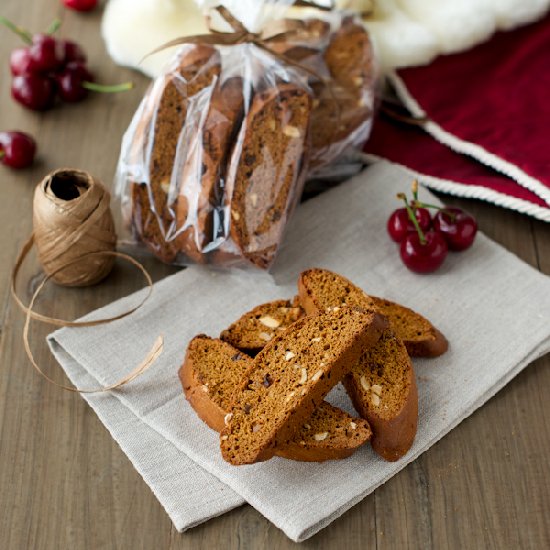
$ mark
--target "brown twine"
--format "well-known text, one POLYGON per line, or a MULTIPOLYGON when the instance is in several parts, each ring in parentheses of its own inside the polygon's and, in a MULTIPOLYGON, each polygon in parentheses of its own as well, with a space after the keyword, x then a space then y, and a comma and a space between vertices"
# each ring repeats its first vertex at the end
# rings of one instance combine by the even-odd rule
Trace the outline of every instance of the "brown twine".
POLYGON ((33 215, 34 237, 40 262, 46 274, 51 275, 56 283, 65 286, 85 286, 95 284, 108 275, 114 264, 114 256, 106 255, 101 257, 87 256, 91 251, 114 251, 116 246, 116 233, 110 206, 110 194, 100 182, 84 171, 65 168, 50 173, 36 186, 33 204, 33 215), (60 266, 67 267, 60 270, 60 266))
POLYGON ((102 184, 85 172, 63 169, 50 173, 36 188, 33 217, 35 230, 21 249, 11 274, 11 294, 26 316, 23 334, 23 345, 31 364, 40 375, 54 385, 65 390, 80 393, 92 393, 109 391, 120 387, 135 379, 152 366, 163 350, 163 337, 159 336, 145 358, 134 370, 117 382, 108 386, 94 389, 80 389, 57 383, 46 374, 35 361, 29 342, 29 327, 32 319, 60 327, 89 327, 109 323, 126 317, 140 308, 152 294, 153 280, 143 265, 129 255, 114 250, 116 235, 109 204, 110 196, 102 184), (116 257, 127 261, 142 271, 150 290, 137 305, 115 316, 89 321, 69 321, 43 315, 34 311, 34 305, 45 284, 51 279, 59 284, 67 286, 81 286, 95 284, 109 273, 116 257), (24 305, 16 291, 18 275, 26 257, 30 252, 35 243, 39 257, 46 275, 35 291, 28 306, 24 305), (38 234, 41 239, 39 248, 38 234))
POLYGON ((380 106, 380 111, 389 118, 396 121, 412 126, 416 126, 424 129, 425 124, 430 120, 426 117, 417 117, 407 114, 403 114, 403 108, 395 107, 393 103, 387 102, 383 102, 380 106))
POLYGON ((328 6, 324 6, 316 3, 315 0, 296 0, 293 4, 293 6, 300 7, 306 7, 313 8, 317 9, 321 11, 332 11, 335 7, 335 1, 331 0, 330 5, 328 6))

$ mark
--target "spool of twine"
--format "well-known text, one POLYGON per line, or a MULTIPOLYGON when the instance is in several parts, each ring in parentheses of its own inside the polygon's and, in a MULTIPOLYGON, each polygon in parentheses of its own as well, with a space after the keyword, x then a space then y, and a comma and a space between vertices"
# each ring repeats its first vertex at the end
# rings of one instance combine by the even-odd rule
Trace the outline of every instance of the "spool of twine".
POLYGON ((115 250, 117 238, 110 206, 110 194, 99 181, 86 172, 74 169, 63 168, 50 173, 37 185, 34 196, 33 213, 34 238, 40 262, 46 274, 59 285, 68 286, 86 286, 96 284, 109 274, 114 264, 115 256, 108 254, 89 254, 93 252, 106 252, 115 250))
POLYGON ((23 345, 31 364, 40 375, 54 385, 68 391, 82 393, 104 392, 120 388, 138 377, 151 367, 163 352, 164 340, 161 334, 157 337, 151 349, 141 363, 121 379, 107 386, 89 389, 77 388, 58 383, 45 373, 35 360, 29 343, 29 330, 32 319, 59 327, 90 327, 108 323, 124 318, 139 309, 152 294, 153 282, 150 275, 142 264, 130 256, 115 250, 117 239, 110 204, 110 194, 99 181, 84 171, 64 168, 50 173, 39 183, 35 191, 33 207, 33 219, 34 231, 22 248, 12 271, 11 282, 11 292, 14 299, 25 314, 25 323, 23 331, 23 345), (51 279, 60 285, 80 287, 96 284, 110 274, 116 258, 123 259, 136 267, 144 274, 149 290, 137 304, 124 311, 113 316, 85 321, 70 321, 47 316, 34 311, 34 304, 47 282, 51 279), (39 260, 46 275, 34 292, 28 306, 23 303, 16 292, 18 273, 34 244, 37 249, 39 260))

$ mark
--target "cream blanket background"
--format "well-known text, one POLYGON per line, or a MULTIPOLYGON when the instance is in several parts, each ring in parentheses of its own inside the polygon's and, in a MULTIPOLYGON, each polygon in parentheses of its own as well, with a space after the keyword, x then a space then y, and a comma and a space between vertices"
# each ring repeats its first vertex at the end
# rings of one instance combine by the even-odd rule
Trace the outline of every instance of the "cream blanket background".
MULTIPOLYGON (((542 18, 550 6, 550 0, 374 0, 374 12, 365 22, 372 34, 384 69, 426 64, 438 54, 461 51, 487 39, 496 31, 509 29, 542 18)), ((116 63, 136 68, 151 76, 158 75, 171 51, 166 51, 151 57, 140 64, 140 59, 155 48, 175 37, 206 32, 206 28, 200 12, 194 0, 110 0, 105 10, 102 27, 102 33, 110 55, 116 63)), ((369 8, 373 0, 335 0, 339 7, 361 10, 369 8)), ((300 12, 294 7, 290 15, 297 16, 300 12)), ((248 1, 241 1, 240 5, 246 6, 248 1)))

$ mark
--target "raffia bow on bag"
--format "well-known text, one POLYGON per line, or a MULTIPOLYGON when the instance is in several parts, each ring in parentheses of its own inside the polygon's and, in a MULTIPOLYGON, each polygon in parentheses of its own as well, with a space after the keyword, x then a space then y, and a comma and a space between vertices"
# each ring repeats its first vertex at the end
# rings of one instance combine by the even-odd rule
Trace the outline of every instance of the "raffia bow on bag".
MULTIPOLYGON (((322 81, 326 80, 323 76, 269 47, 270 43, 291 39, 309 32, 304 22, 297 19, 284 19, 272 21, 258 33, 250 32, 224 5, 213 8, 231 28, 234 32, 222 32, 212 27, 212 19, 208 19, 211 34, 203 34, 180 37, 163 44, 148 54, 144 59, 168 48, 180 45, 191 44, 202 44, 224 46, 247 44, 252 44, 281 60, 285 63, 300 69, 322 81)), ((324 11, 332 9, 306 3, 305 5, 324 11)))

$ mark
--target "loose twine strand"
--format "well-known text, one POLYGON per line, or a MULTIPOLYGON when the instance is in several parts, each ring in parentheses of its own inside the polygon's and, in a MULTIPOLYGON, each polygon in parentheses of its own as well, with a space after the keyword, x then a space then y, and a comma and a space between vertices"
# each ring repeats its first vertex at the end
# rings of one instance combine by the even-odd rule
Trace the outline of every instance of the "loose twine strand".
POLYGON ((66 169, 49 174, 37 187, 35 195, 35 230, 25 243, 19 253, 11 275, 11 294, 19 308, 25 313, 25 322, 23 332, 23 345, 28 358, 35 370, 50 383, 62 389, 77 393, 95 393, 104 392, 120 388, 138 377, 151 367, 162 353, 164 346, 164 339, 160 335, 155 341, 150 351, 137 367, 118 381, 108 386, 90 389, 82 389, 58 383, 45 373, 36 361, 30 347, 29 334, 31 321, 35 320, 59 327, 91 327, 109 323, 127 317, 142 307, 152 294, 153 288, 153 281, 147 270, 140 262, 128 255, 109 248, 104 249, 106 228, 112 227, 114 239, 107 239, 116 242, 116 236, 111 220, 112 216, 108 203, 108 193, 98 181, 88 177, 88 184, 100 193, 83 193, 76 197, 66 200, 50 196, 47 192, 54 177, 62 173, 63 177, 76 174, 80 179, 83 173, 66 169), (98 271, 106 277, 115 258, 123 259, 138 268, 142 273, 148 285, 148 291, 138 304, 119 314, 109 317, 86 321, 70 321, 48 316, 34 311, 35 303, 47 282, 51 279, 66 286, 84 286, 98 281, 98 271), (25 259, 36 243, 40 259, 42 250, 37 242, 36 231, 41 232, 42 242, 48 243, 48 253, 52 253, 55 260, 45 264, 41 262, 46 273, 44 278, 35 290, 28 306, 23 303, 16 292, 18 276, 25 259), (56 207, 51 210, 52 214, 37 218, 42 222, 37 224, 36 211, 53 199, 56 207), (86 223, 97 209, 98 205, 104 205, 107 199, 107 208, 102 208, 104 214, 92 224, 86 223), (60 253, 50 247, 49 231, 55 234, 60 253), (72 275, 68 279, 65 275, 58 281, 57 276, 64 271, 72 275), (103 238, 94 243, 94 231, 103 238), (84 224, 81 216, 74 216, 75 212, 84 215, 84 224), (87 226, 87 231, 82 232, 82 225, 87 226), (76 270, 67 269, 76 266, 76 270))

